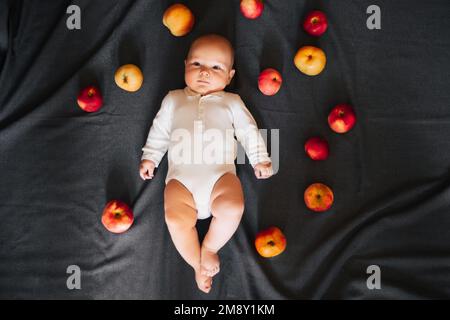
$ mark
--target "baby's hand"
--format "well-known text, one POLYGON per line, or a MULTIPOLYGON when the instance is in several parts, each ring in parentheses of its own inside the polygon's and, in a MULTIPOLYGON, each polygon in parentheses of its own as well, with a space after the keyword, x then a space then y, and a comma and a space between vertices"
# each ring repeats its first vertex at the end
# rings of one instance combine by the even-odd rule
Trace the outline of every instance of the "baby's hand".
POLYGON ((263 162, 256 164, 254 167, 255 176, 259 179, 266 179, 273 175, 273 171, 271 162, 263 162))
POLYGON ((148 179, 152 179, 154 175, 153 174, 155 168, 155 164, 153 161, 149 160, 142 160, 140 164, 140 168, 139 172, 142 179, 144 180, 148 179))

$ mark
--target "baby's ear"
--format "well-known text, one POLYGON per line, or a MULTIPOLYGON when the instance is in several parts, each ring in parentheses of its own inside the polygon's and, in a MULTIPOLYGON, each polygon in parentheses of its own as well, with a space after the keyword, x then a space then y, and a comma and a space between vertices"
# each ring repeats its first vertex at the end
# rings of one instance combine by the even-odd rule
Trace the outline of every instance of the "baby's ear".
POLYGON ((232 79, 235 74, 235 69, 231 69, 233 70, 230 70, 229 75, 229 81, 230 83, 232 79))

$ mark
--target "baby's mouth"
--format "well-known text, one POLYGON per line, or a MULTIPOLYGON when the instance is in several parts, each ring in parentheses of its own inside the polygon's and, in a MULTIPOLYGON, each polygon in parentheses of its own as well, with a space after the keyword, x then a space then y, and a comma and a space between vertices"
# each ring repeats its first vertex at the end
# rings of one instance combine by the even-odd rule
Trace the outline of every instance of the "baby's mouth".
POLYGON ((198 80, 197 82, 208 84, 209 84, 209 82, 202 80, 198 80))

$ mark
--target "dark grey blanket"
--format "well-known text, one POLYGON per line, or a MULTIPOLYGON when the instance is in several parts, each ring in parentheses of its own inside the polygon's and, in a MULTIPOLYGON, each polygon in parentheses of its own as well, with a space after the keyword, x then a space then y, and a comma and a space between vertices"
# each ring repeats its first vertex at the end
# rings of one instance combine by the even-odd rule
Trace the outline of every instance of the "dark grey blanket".
MULTIPOLYGON (((450 298, 450 5, 448 1, 365 0, 315 1, 265 1, 265 12, 255 21, 243 18, 237 1, 210 0, 184 1, 196 15, 196 25, 189 35, 175 39, 162 24, 162 14, 173 1, 127 0, 114 1, 90 0, 66 1, 0 1, 0 298, 65 299, 291 299, 450 298), (268 180, 257 180, 249 163, 236 166, 245 192, 246 207, 242 223, 231 241, 221 251, 221 272, 216 276, 209 296, 197 290, 193 272, 174 248, 164 221, 163 193, 167 162, 166 156, 152 181, 143 182, 138 174, 141 150, 155 114, 168 91, 184 87, 184 59, 192 39, 206 33, 218 33, 230 39, 236 50, 236 75, 228 90, 239 94, 262 129, 279 129, 279 172, 268 180), (120 199, 132 205, 136 220, 131 229, 119 236, 106 231, 100 220, 104 205, 111 199, 120 199), (328 62, 325 71, 315 78, 302 75, 292 63, 296 51, 303 45, 315 45, 326 51, 328 62), (253 242, 258 231, 276 225, 284 231, 288 245, 284 253, 269 260, 257 255, 253 242), (303 198, 304 189, 313 182, 322 182, 334 189, 335 201, 329 212, 314 213, 306 208, 303 198), (126 63, 139 64, 145 75, 144 85, 138 93, 129 94, 114 85, 115 68, 126 63), (345 135, 335 134, 327 125, 327 115, 337 103, 351 103, 357 115, 357 125, 345 135), (101 87, 105 104, 100 111, 88 115, 76 105, 78 90, 91 84, 101 87), (271 66, 282 73, 284 82, 281 91, 273 97, 262 96, 257 87, 258 72, 271 66), (327 33, 318 39, 307 35, 299 25, 311 9, 324 10, 330 23, 327 33), (330 142, 330 157, 324 162, 313 162, 304 153, 304 141, 317 134, 330 142), (81 30, 68 30, 66 8, 73 3, 81 7, 81 30), (368 30, 366 9, 374 3, 381 8, 381 30, 368 30), (79 266, 81 289, 68 290, 71 265, 79 266), (381 289, 369 289, 374 274, 370 266, 378 266, 381 289)), ((201 235, 207 230, 209 219, 198 224, 201 235)))

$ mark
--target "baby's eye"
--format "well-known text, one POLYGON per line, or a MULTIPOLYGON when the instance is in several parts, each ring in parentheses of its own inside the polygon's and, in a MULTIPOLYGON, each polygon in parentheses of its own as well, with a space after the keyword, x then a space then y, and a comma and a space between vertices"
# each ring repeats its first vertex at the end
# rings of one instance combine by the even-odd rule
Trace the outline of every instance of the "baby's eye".
POLYGON ((220 66, 215 65, 213 68, 213 69, 218 70, 222 69, 220 67, 220 66))
POLYGON ((200 66, 200 63, 196 62, 193 62, 192 65, 196 66, 200 66))

